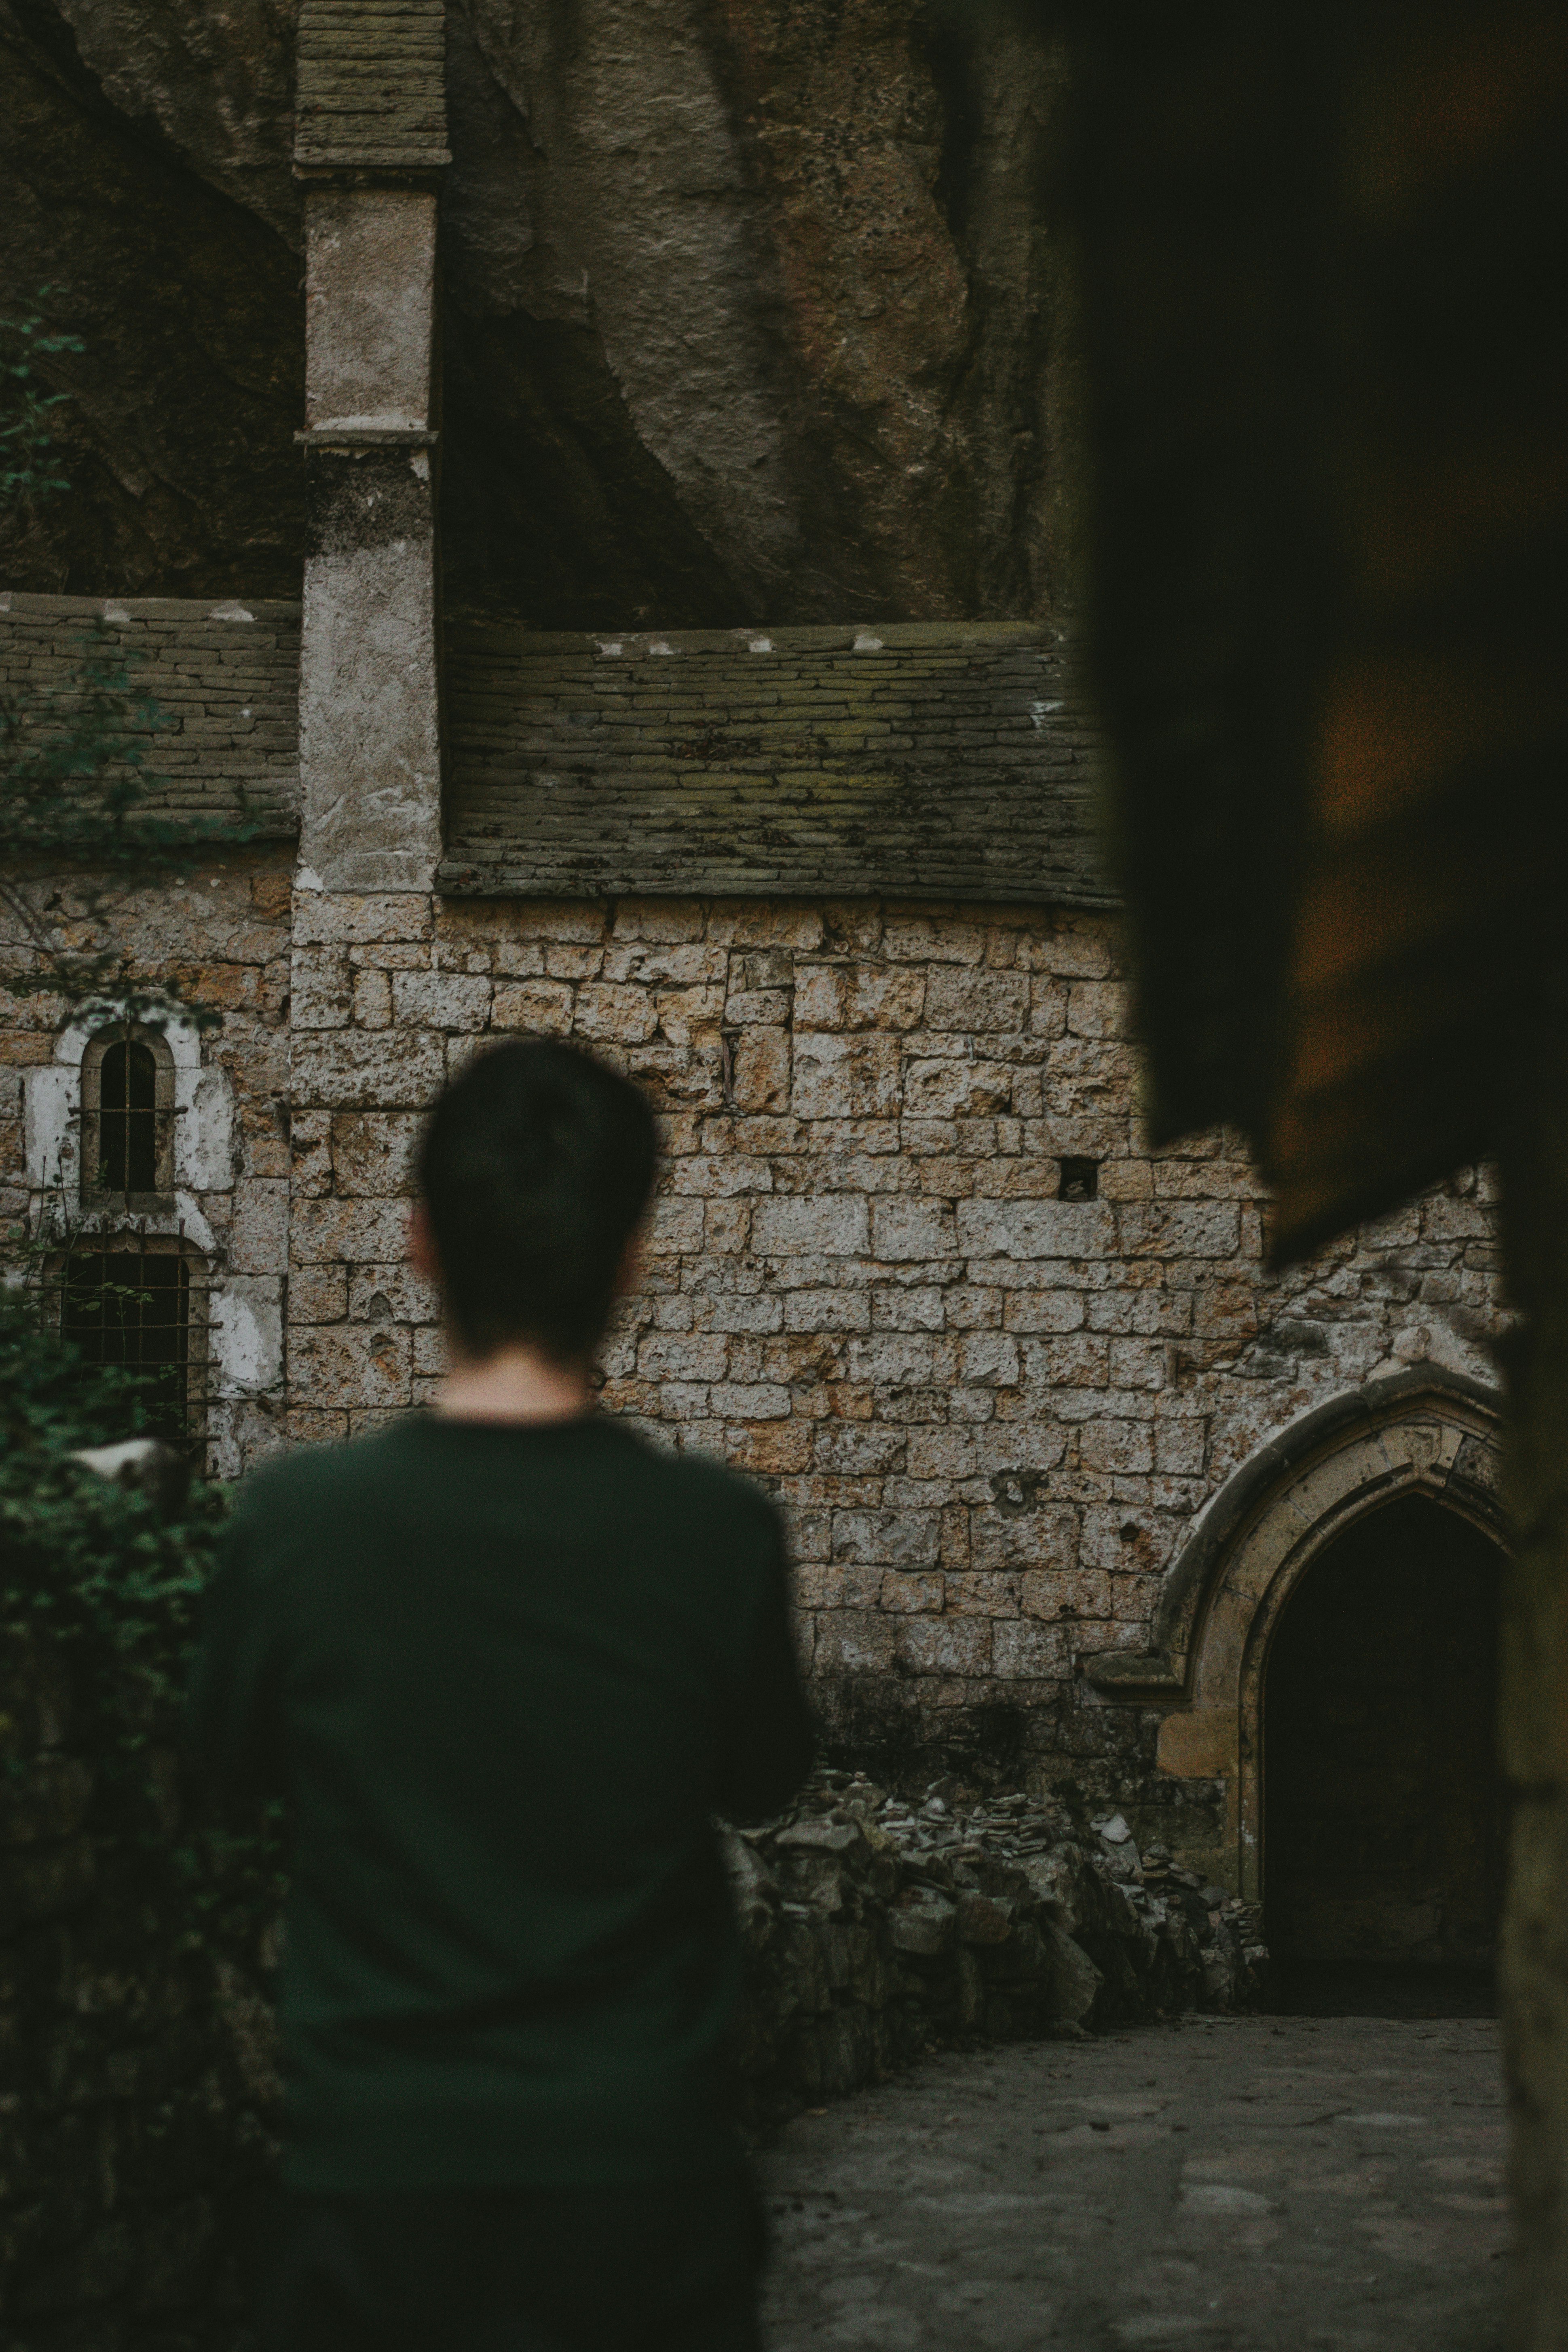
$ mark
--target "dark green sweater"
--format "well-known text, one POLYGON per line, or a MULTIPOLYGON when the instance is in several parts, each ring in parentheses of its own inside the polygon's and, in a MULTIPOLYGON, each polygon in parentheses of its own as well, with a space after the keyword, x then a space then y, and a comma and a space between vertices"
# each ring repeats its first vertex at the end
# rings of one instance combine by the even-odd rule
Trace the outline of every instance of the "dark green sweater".
POLYGON ((293 1453, 247 1480, 206 1609, 190 1717, 197 1762, 236 1801, 279 1792, 288 1803, 291 1858, 282 1992, 287 2179, 313 2192, 483 2184, 630 2182, 712 2172, 733 2159, 721 2041, 738 1986, 738 1944, 710 1816, 757 1820, 786 1802, 809 1764, 809 1736, 791 1641, 785 1559, 777 1515, 758 1490, 713 1463, 658 1454, 608 1418, 518 1428, 418 1417, 343 1447, 293 1453))

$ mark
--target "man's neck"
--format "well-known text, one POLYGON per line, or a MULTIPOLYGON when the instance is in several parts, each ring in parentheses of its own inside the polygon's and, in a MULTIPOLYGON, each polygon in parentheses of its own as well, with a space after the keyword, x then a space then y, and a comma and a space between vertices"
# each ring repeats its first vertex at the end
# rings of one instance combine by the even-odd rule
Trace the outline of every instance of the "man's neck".
POLYGON ((480 1360, 450 1351, 449 1368, 433 1401, 436 1413, 444 1418, 519 1424, 559 1422, 579 1417, 590 1412, 594 1400, 588 1361, 563 1366, 531 1347, 520 1344, 503 1348, 480 1360))

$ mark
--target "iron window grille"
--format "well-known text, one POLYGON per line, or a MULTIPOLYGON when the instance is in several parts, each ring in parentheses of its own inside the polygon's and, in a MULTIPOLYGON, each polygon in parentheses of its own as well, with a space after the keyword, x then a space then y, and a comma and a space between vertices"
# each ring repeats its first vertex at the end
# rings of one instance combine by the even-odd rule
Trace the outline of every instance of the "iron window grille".
POLYGON ((174 1211, 174 1063, 167 1041, 158 1030, 142 1024, 121 1023, 99 1031, 86 1046, 81 1066, 81 1202, 84 1209, 121 1208, 125 1213, 170 1213, 174 1211))
POLYGON ((195 1446, 205 1437, 210 1370, 209 1312, 212 1287, 204 1262, 186 1244, 183 1236, 123 1231, 70 1233, 37 1265, 31 1281, 44 1292, 46 1317, 63 1340, 79 1349, 88 1364, 117 1367, 133 1377, 153 1433, 182 1446, 195 1446))

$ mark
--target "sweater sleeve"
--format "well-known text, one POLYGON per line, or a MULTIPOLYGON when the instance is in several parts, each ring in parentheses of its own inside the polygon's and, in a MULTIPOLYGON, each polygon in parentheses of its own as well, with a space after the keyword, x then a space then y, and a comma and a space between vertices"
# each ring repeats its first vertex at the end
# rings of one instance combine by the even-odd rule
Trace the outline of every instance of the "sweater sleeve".
POLYGON ((189 1766, 226 1807, 247 1808, 284 1793, 281 1727, 282 1642, 268 1580, 257 1571, 253 1515, 242 1505, 225 1538, 219 1567, 204 1596, 200 1640, 187 1696, 185 1740, 189 1766))
POLYGON ((774 1518, 743 1664, 734 1694, 727 1785, 721 1809, 728 1821, 742 1824, 761 1822, 781 1810, 799 1788, 811 1767, 815 1740, 798 1664, 792 1622, 791 1580, 782 1531, 774 1518))

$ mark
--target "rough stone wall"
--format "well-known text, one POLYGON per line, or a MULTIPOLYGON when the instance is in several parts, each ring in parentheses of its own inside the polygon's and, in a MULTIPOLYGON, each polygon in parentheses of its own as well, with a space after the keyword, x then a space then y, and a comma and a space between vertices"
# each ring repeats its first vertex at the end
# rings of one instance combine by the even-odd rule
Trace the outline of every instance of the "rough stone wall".
MULTIPOLYGON (((429 1302, 403 1263, 409 1162, 420 1111, 444 1076, 489 1034, 551 1034, 581 1039, 639 1077, 662 1110, 668 1160, 643 1281, 605 1349, 606 1402, 668 1441, 707 1448, 770 1482, 794 1517, 805 1646, 827 1717, 846 1741, 896 1764, 925 1753, 1000 1775, 1076 1776, 1088 1790, 1141 1801, 1152 1786, 1153 1716, 1099 1698, 1074 1671, 1083 1653, 1144 1646, 1162 1578, 1201 1506, 1266 1437, 1300 1411, 1376 1372, 1427 1360, 1489 1379, 1488 1342, 1502 1322, 1489 1179, 1468 1173, 1276 1280, 1262 1268, 1266 1205, 1257 1174, 1224 1134, 1152 1158, 1142 1143, 1113 919, 1094 912, 748 901, 505 902, 299 894, 295 925, 289 1428, 298 1438, 338 1438, 429 1395, 441 1364, 429 1302), (1096 1162, 1098 1197, 1060 1199, 1065 1158, 1096 1162)), ((1165 1801, 1203 1805, 1210 1784, 1165 1781, 1165 1801)))
MULTIPOLYGON (((727 625, 740 621, 1041 614, 1059 593, 1062 306, 1040 179, 1056 159, 1061 58, 1049 26, 1007 5, 799 0, 596 0, 524 9, 510 0, 450 0, 445 11, 447 102, 444 534, 454 587, 549 625, 727 625)), ((44 286, 52 323, 76 331, 88 348, 49 361, 49 385, 73 394, 54 417, 74 494, 0 523, 0 552, 14 583, 48 591, 297 593, 307 525, 297 448, 302 368, 301 188, 292 174, 300 10, 272 0, 30 0, 4 11, 0 103, 8 133, 0 226, 0 315, 25 315, 44 286)), ((413 152, 438 152, 437 31, 412 80, 395 68, 388 111, 354 122, 354 77, 323 87, 310 30, 433 26, 435 7, 333 8, 305 11, 305 150, 413 131, 413 152)))
MULTIPOLYGON (((342 1438, 429 1396, 442 1366, 432 1302, 405 1260, 411 1159, 421 1115, 446 1076, 489 1036, 548 1033, 580 1039, 638 1076, 660 1108, 668 1158, 643 1279, 605 1348, 605 1402, 668 1442, 708 1448, 770 1483, 793 1516, 805 1651, 835 1737, 901 1774, 951 1764, 989 1780, 1059 1778, 1146 1810, 1211 1805, 1212 1783, 1154 1778, 1154 1713, 1097 1695, 1076 1670, 1088 1653, 1144 1648, 1163 1575, 1208 1496, 1287 1420, 1379 1371, 1428 1361, 1490 1379, 1489 1343, 1503 1323, 1489 1179, 1467 1174, 1276 1280, 1262 1266, 1266 1203, 1255 1172, 1224 1134, 1152 1157, 1142 1140, 1114 918, 1093 910, 933 908, 889 901, 493 900, 298 891, 260 848, 133 902, 134 938, 150 972, 224 1015, 202 1051, 233 1092, 232 1157, 189 1204, 208 1236, 218 1305, 211 1423, 216 1466, 233 1472, 280 1440, 342 1438), (1067 1159, 1093 1163, 1096 1198, 1060 1198, 1067 1159), (271 1339, 287 1272, 287 1391, 271 1339)), ((60 1007, 34 999, 15 1006, 5 1039, 11 1228, 41 1207, 37 1115, 31 1190, 22 1172, 21 1080, 38 1107, 57 1080, 60 1007)))
MULTIPOLYGON (((112 920, 116 942, 131 949, 142 981, 221 1017, 199 1045, 202 1068, 177 1135, 174 1213, 91 1221, 168 1236, 181 1232, 211 1290, 194 1306, 193 1355, 205 1360, 210 1467, 232 1476, 281 1441, 283 1301, 288 1262, 289 1158, 288 995, 290 881, 285 854, 257 845, 181 878, 132 886, 98 917, 112 920)), ((67 1026, 67 1008, 48 994, 0 1000, 0 1238, 9 1270, 48 1271, 50 1257, 26 1259, 21 1244, 58 1236, 82 1221, 75 1170, 79 1116, 79 1031, 67 1026)), ((93 927, 70 920, 79 877, 34 877, 38 898, 56 897, 68 940, 84 941, 93 927)), ((0 969, 26 971, 33 959, 25 940, 0 928, 0 969)))

